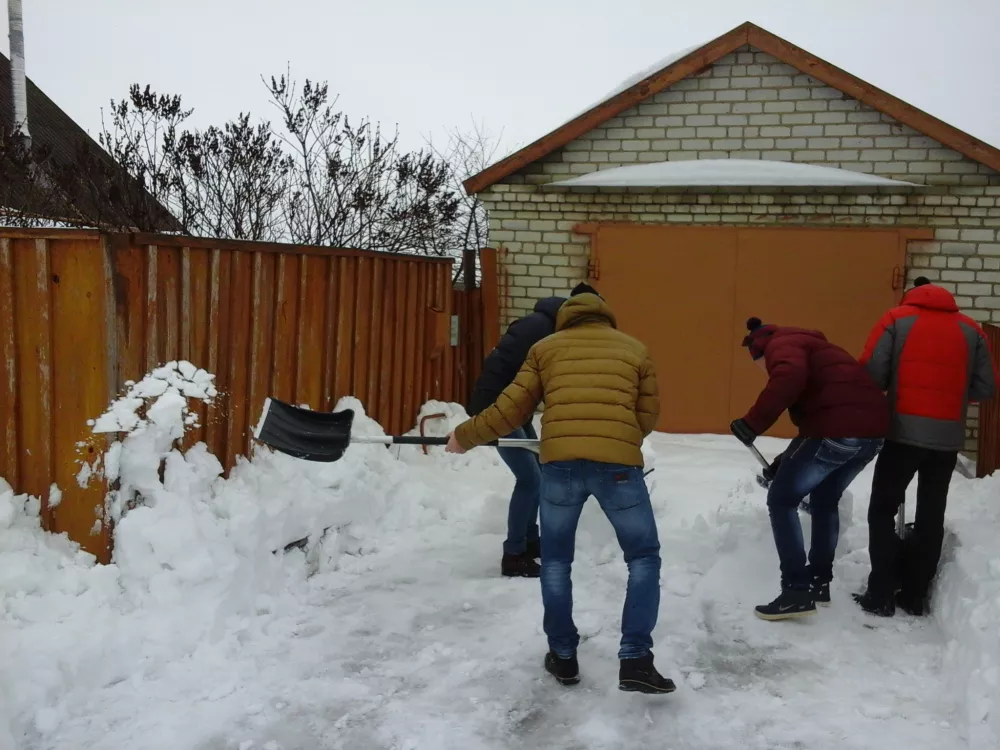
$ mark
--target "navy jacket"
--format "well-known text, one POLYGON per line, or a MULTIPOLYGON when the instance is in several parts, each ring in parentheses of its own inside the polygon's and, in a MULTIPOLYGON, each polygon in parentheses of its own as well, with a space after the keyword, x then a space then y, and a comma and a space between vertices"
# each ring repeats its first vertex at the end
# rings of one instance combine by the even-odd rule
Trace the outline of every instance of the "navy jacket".
POLYGON ((557 312, 566 299, 558 297, 550 297, 538 301, 533 312, 511 324, 492 352, 485 358, 481 373, 475 384, 468 406, 468 413, 473 417, 491 406, 500 394, 515 378, 532 346, 539 341, 554 333, 557 312))

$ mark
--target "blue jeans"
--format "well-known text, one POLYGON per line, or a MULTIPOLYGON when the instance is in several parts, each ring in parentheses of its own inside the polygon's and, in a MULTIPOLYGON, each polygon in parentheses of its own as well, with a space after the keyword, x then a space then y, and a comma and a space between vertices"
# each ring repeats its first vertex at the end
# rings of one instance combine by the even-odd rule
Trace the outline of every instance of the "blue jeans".
POLYGON ((652 647, 652 633, 658 617, 660 560, 657 529, 641 468, 579 460, 551 463, 542 465, 542 489, 540 511, 542 540, 541 581, 544 616, 543 625, 551 651, 564 658, 575 654, 580 639, 572 617, 573 608, 571 570, 574 558, 576 530, 584 504, 591 495, 595 496, 614 529, 629 572, 622 621, 622 636, 618 658, 638 658, 646 655, 652 647))
POLYGON ((839 537, 838 505, 843 492, 878 452, 883 441, 879 439, 840 438, 836 439, 804 439, 796 438, 788 447, 778 467, 777 474, 769 489, 767 502, 774 539, 780 562, 782 589, 808 589, 811 577, 825 583, 831 581, 834 557, 839 537), (812 530, 811 543, 807 565, 802 529, 798 513, 799 504, 806 495, 810 496, 812 530))
MULTIPOLYGON (((528 541, 537 541, 539 537, 539 528, 537 523, 541 482, 540 466, 537 453, 521 448, 498 448, 498 453, 515 477, 515 484, 511 497, 508 510, 508 532, 503 548, 504 554, 525 554, 528 541)), ((506 437, 513 439, 538 439, 533 426, 530 422, 506 437)))

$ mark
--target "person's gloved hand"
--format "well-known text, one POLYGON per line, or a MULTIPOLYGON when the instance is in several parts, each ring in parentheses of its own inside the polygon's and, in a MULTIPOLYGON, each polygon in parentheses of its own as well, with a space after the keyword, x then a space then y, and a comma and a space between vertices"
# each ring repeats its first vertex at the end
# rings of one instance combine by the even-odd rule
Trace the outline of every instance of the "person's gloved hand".
POLYGON ((776 476, 783 454, 779 454, 766 469, 762 469, 762 476, 769 482, 773 481, 776 476))
POLYGON ((755 432, 749 427, 745 421, 741 418, 733 421, 730 426, 730 428, 735 437, 741 441, 745 445, 749 446, 753 444, 757 436, 755 432))

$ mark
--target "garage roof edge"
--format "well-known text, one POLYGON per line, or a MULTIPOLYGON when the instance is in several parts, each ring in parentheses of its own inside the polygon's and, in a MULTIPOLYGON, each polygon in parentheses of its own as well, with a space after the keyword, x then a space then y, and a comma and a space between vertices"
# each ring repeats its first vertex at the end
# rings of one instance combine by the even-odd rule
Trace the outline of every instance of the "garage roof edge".
POLYGON ((749 45, 858 100, 977 162, 1000 172, 1000 150, 822 59, 751 22, 745 22, 597 105, 532 143, 466 180, 463 185, 468 195, 478 193, 542 158, 644 100, 695 74, 744 45, 749 45))

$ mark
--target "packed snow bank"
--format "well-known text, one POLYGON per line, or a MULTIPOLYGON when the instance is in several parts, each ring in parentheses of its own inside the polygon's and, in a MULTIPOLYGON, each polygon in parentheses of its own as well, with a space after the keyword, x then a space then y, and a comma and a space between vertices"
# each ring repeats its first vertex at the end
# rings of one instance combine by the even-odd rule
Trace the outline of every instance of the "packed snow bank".
POLYGON ((970 481, 955 476, 953 482, 947 524, 954 531, 957 542, 952 549, 944 549, 932 604, 935 617, 949 640, 944 655, 944 671, 950 688, 962 697, 971 750, 994 750, 1000 746, 1000 502, 1000 476, 970 481))
MULTIPOLYGON (((171 363, 134 384, 93 425, 96 431, 119 433, 123 439, 79 475, 83 483, 102 475, 120 482, 107 505, 114 522, 114 565, 95 566, 93 557, 65 538, 41 531, 38 498, 16 495, 0 479, 0 750, 7 730, 27 747, 46 746, 47 738, 87 704, 87 694, 126 682, 135 686, 147 679, 167 680, 172 669, 205 650, 237 648, 240 629, 293 607, 304 599, 310 574, 338 569, 345 559, 358 559, 377 550, 395 532, 439 523, 444 510, 439 490, 412 480, 407 465, 380 445, 351 446, 341 461, 329 464, 303 462, 262 448, 223 479, 221 463, 201 443, 182 454, 176 441, 195 421, 191 400, 210 400, 215 394, 211 375, 186 363, 171 363), (285 547, 306 538, 305 549, 285 547)), ((344 398, 335 409, 354 409, 354 434, 385 434, 354 398, 344 398)), ((194 747, 184 740, 172 745, 164 738, 164 747, 194 747)))
MULTIPOLYGON (((848 599, 866 569, 863 495, 853 506, 855 526, 845 523, 831 606, 808 624, 763 624, 752 617, 752 606, 774 595, 777 575, 763 492, 752 480, 758 467, 734 439, 706 436, 652 436, 643 449, 663 550, 661 621, 655 631, 657 661, 680 689, 661 709, 616 692, 618 630, 626 573, 612 528, 592 501, 581 515, 574 572, 585 681, 567 701, 538 668, 544 642, 537 584, 498 576, 511 477, 492 448, 453 457, 440 450, 353 445, 338 463, 307 463, 261 449, 222 480, 218 463, 201 445, 183 455, 166 438, 185 420, 183 409, 145 397, 121 455, 145 446, 148 461, 164 465, 163 477, 121 460, 118 480, 136 488, 136 499, 121 503, 114 565, 100 566, 63 537, 42 533, 36 498, 17 497, 0 481, 0 750, 292 750, 305 747, 505 748, 514 745, 565 748, 652 745, 674 735, 691 747, 960 747, 950 694, 938 685, 943 643, 934 621, 902 617, 872 624, 848 599), (311 538, 305 549, 283 548, 302 536, 311 538), (161 409, 173 416, 160 422, 147 418, 161 409)), ((965 629, 967 612, 991 612, 959 600, 967 592, 988 598, 991 566, 959 550, 942 571, 941 625, 954 641, 946 668, 971 705, 986 706, 988 727, 998 713, 978 629, 965 629), (956 596, 963 609, 946 616, 947 589, 964 586, 971 570, 979 583, 956 596)), ((958 524, 979 522, 974 537, 955 525, 968 551, 997 549, 999 520, 989 512, 987 485, 955 481, 958 524)), ((455 404, 427 403, 421 414, 445 413, 425 425, 425 432, 443 436, 466 416, 455 404)), ((336 408, 354 408, 356 434, 382 434, 355 399, 344 399, 336 408)), ((870 485, 870 470, 854 485, 858 492, 870 485)), ((760 441, 771 455, 778 441, 760 441)))
POLYGON ((913 183, 894 180, 884 177, 825 166, 777 161, 733 158, 735 159, 705 159, 685 161, 669 161, 609 168, 551 183, 552 187, 674 187, 707 186, 717 187, 732 186, 798 186, 915 187, 913 183))

